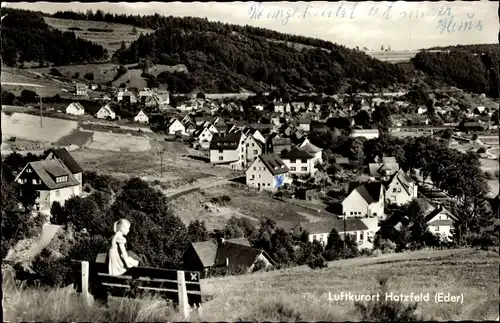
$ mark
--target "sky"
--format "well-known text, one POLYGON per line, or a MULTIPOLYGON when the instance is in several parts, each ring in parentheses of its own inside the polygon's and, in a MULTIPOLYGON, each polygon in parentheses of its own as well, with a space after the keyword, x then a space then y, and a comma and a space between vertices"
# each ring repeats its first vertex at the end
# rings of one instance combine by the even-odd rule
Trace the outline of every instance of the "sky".
POLYGON ((90 3, 80 3, 76 2, 64 3, 37 2, 27 3, 2 2, 2 6, 52 13, 65 10, 82 11, 89 9, 115 13, 150 15, 157 13, 162 15, 203 17, 213 21, 266 28, 281 32, 328 40, 352 48, 357 47, 378 51, 383 46, 394 51, 411 50, 447 45, 497 43, 499 26, 498 11, 498 2, 494 1, 460 2, 402 2, 321 2, 316 2, 207 2, 202 3, 196 2, 187 3, 175 2, 163 3, 159 2, 113 3, 100 2, 90 3))

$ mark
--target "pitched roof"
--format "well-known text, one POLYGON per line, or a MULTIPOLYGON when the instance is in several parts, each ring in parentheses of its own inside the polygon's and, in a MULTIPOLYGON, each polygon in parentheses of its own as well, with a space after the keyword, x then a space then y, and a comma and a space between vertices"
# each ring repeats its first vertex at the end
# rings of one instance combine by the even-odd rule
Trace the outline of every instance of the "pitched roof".
MULTIPOLYGON (((76 173, 83 172, 83 170, 81 167, 71 155, 65 148, 59 148, 57 149, 53 148, 49 150, 54 156, 55 157, 63 162, 66 167, 74 174, 76 173)), ((50 153, 49 155, 46 160, 50 157, 50 153)))
POLYGON ((290 170, 288 168, 284 163, 283 161, 278 155, 274 154, 263 154, 258 157, 264 164, 269 171, 275 176, 281 174, 286 173, 290 170))
POLYGON ((368 182, 362 183, 354 182, 349 182, 349 195, 355 190, 363 197, 368 204, 371 204, 379 201, 381 191, 383 187, 381 182, 368 182))
POLYGON ((114 113, 110 106, 109 105, 109 104, 104 105, 106 106, 101 107, 100 111, 101 110, 103 110, 109 114, 113 114, 114 113))
POLYGON ((71 107, 69 106, 73 106, 78 110, 84 110, 84 107, 78 102, 72 102, 67 108, 71 107))
POLYGON ((302 145, 304 146, 299 147, 299 150, 302 150, 312 154, 314 154, 322 151, 322 149, 314 145, 309 142, 306 143, 302 145))
POLYGON ((338 233, 354 231, 359 231, 368 230, 368 227, 363 223, 361 219, 354 218, 352 219, 345 219, 345 231, 344 230, 344 220, 333 219, 328 221, 310 222, 302 222, 298 223, 310 234, 314 234, 329 233, 335 228, 338 233))
POLYGON ((213 241, 202 241, 204 242, 200 242, 190 243, 193 247, 204 267, 209 267, 214 265, 216 257, 218 245, 213 241))
POLYGON ((230 150, 234 150, 238 148, 240 142, 243 135, 241 132, 234 132, 236 133, 218 134, 214 134, 214 135, 211 142, 210 143, 210 149, 213 150, 219 149, 230 150))
POLYGON ((344 157, 335 157, 334 159, 336 164, 341 165, 345 164, 349 164, 349 159, 344 157))
POLYGON ((300 159, 304 158, 307 159, 311 159, 315 157, 311 155, 311 154, 305 151, 297 149, 296 146, 286 153, 281 155, 281 158, 284 159, 300 159))
POLYGON ((242 266, 249 267, 256 261, 258 256, 265 251, 257 249, 247 246, 228 242, 224 242, 218 247, 216 256, 215 261, 215 266, 224 266, 226 263, 226 259, 227 257, 230 266, 242 266))
POLYGON ((414 182, 404 171, 400 169, 394 174, 390 182, 392 182, 395 180, 399 181, 400 183, 408 194, 410 194, 409 188, 414 182))
POLYGON ((370 175, 375 177, 383 175, 385 175, 385 173, 390 176, 394 175, 399 169, 399 164, 397 163, 369 163, 369 171, 370 175))
POLYGON ((41 180, 50 190, 57 189, 68 187, 76 186, 80 184, 76 178, 72 174, 70 170, 60 161, 56 159, 50 160, 37 161, 28 163, 29 167, 31 167, 41 180), (55 178, 60 176, 68 176, 68 180, 65 182, 56 183, 55 178))

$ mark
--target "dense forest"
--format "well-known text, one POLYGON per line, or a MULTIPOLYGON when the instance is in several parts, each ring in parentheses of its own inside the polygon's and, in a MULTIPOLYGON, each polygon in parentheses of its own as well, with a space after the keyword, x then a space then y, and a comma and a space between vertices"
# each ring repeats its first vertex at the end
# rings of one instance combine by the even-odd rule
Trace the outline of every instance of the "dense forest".
POLYGON ((374 59, 362 52, 323 40, 279 33, 268 29, 211 22, 204 18, 162 16, 158 14, 147 16, 104 13, 103 11, 71 12, 58 12, 52 15, 36 12, 6 9, 9 14, 4 20, 2 30, 2 57, 5 64, 10 65, 27 61, 53 62, 57 65, 94 61, 106 57, 106 51, 100 46, 75 37, 74 33, 53 30, 43 22, 43 15, 64 19, 101 21, 126 24, 140 28, 155 29, 154 33, 141 36, 128 47, 124 43, 111 59, 123 65, 143 61, 144 65, 159 64, 172 65, 185 64, 189 72, 162 73, 156 76, 148 74, 145 67, 143 76, 150 86, 165 83, 173 92, 186 93, 196 90, 207 92, 239 92, 242 88, 256 92, 270 90, 272 86, 290 92, 311 92, 331 94, 348 89, 348 85, 361 84, 360 90, 377 90, 398 84, 404 85, 417 76, 417 69, 426 73, 421 77, 429 84, 448 84, 473 92, 498 97, 498 82, 499 54, 496 45, 473 45, 437 47, 430 50, 447 50, 451 52, 420 52, 410 63, 392 64, 374 59), (302 48, 288 46, 287 42, 302 45, 302 48))
POLYGON ((2 49, 1 54, 3 63, 10 66, 16 66, 16 64, 26 62, 39 62, 43 64, 46 62, 50 62, 56 65, 63 65, 73 63, 82 63, 94 61, 101 59, 106 59, 108 55, 106 50, 101 46, 85 40, 76 37, 74 32, 63 32, 50 28, 45 22, 41 14, 36 12, 6 8, 2 8, 2 15, 8 14, 2 21, 1 39, 2 49))

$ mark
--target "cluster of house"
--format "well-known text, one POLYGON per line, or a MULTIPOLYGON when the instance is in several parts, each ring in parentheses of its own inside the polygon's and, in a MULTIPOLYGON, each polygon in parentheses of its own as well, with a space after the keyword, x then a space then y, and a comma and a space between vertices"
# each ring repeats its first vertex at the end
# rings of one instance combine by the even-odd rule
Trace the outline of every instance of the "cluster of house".
POLYGON ((63 205, 71 196, 80 196, 82 193, 82 184, 83 180, 82 176, 83 170, 71 155, 65 148, 60 148, 56 149, 50 149, 49 155, 44 159, 27 163, 15 179, 16 183, 31 185, 36 191, 36 197, 33 211, 41 213, 49 217, 52 205, 56 201, 63 205))

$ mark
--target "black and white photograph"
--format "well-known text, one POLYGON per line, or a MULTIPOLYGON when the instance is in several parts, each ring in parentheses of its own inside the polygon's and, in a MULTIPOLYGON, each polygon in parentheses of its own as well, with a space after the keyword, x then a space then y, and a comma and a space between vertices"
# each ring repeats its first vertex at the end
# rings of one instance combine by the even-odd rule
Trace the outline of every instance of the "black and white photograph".
POLYGON ((499 115, 500 91, 500 4, 495 1, 360 2, 1 2, 1 120, 2 302, 4 322, 276 322, 500 321, 499 115))

